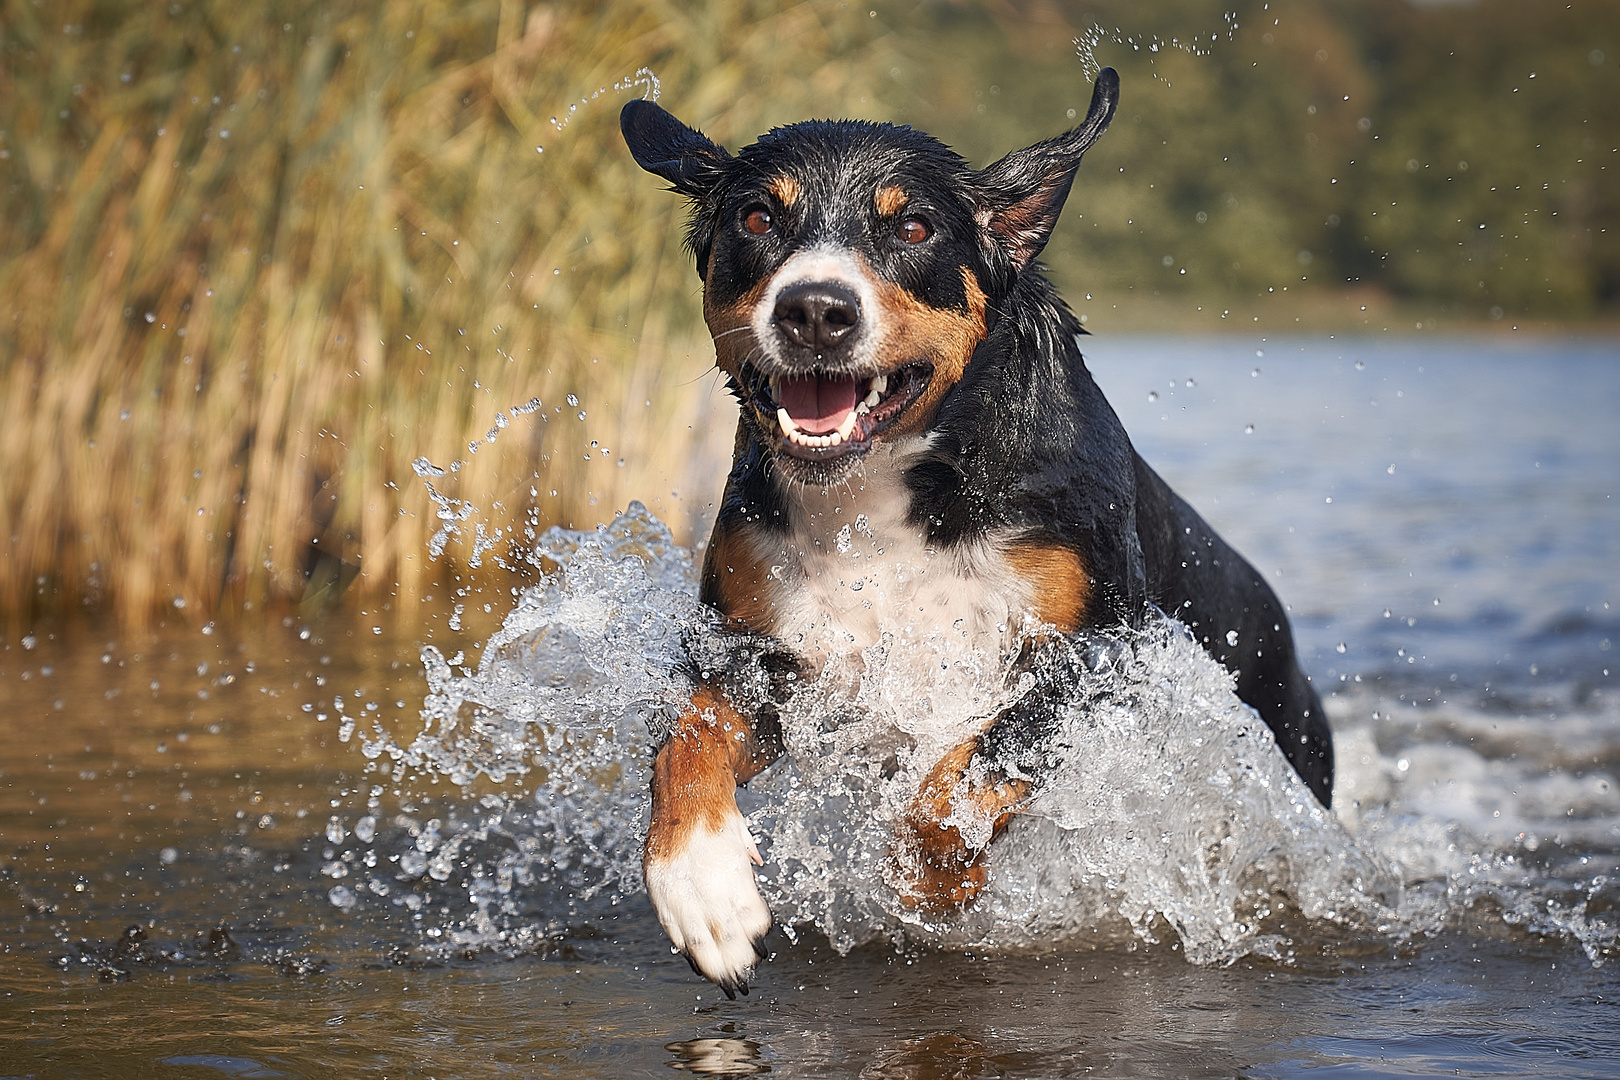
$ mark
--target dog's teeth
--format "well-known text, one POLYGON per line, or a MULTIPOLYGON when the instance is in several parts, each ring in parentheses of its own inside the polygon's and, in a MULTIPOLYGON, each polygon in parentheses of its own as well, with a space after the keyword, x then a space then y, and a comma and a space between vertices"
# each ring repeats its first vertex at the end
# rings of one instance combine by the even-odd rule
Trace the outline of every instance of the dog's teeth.
POLYGON ((799 430, 797 425, 793 420, 784 407, 779 407, 777 414, 777 418, 780 426, 784 433, 792 436, 797 435, 799 430))
POLYGON ((881 400, 881 394, 879 390, 873 389, 861 403, 869 409, 877 406, 881 400))
POLYGON ((780 395, 781 377, 778 375, 771 375, 768 380, 769 390, 772 400, 780 400, 780 395))
POLYGON ((858 422, 858 418, 855 412, 851 411, 833 434, 833 445, 838 445, 839 442, 850 440, 858 422))
POLYGON ((843 436, 840 432, 836 431, 826 437, 828 441, 828 446, 835 446, 840 445, 843 440, 843 436))
MULTIPOLYGON (((870 385, 872 394, 880 396, 887 392, 888 380, 887 375, 878 375, 873 378, 870 385)), ((874 407, 878 402, 870 400, 870 394, 868 399, 874 407)))
POLYGON ((868 401, 864 400, 858 403, 854 411, 858 415, 865 415, 870 412, 870 408, 868 401))

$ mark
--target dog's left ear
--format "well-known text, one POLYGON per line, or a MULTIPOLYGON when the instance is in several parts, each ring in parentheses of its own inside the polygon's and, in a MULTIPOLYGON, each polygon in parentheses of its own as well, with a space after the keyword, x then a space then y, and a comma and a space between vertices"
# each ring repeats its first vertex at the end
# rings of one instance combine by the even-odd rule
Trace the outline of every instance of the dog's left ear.
POLYGON ((1085 120, 1071 131, 1010 154, 979 172, 975 180, 980 202, 980 220, 1010 258, 1015 271, 1020 271, 1037 257, 1047 243, 1067 197, 1082 155, 1109 126, 1118 102, 1119 78, 1113 68, 1103 68, 1095 82, 1094 93, 1085 120))
POLYGON ((703 199, 721 179, 724 167, 732 158, 728 152, 653 102, 639 99, 628 103, 621 112, 621 129, 632 155, 641 167, 668 180, 677 192, 694 199, 703 199))

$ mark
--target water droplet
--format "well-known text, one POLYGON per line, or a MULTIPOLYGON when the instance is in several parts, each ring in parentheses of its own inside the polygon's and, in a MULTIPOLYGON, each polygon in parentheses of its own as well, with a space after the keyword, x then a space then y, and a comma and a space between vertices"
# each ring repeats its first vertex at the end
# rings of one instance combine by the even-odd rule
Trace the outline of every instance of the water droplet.
POLYGON ((1224 638, 1229 646, 1234 647, 1238 644, 1239 636, 1237 630, 1229 630, 1224 638))
POLYGON ((571 407, 578 407, 579 403, 578 397, 574 394, 571 393, 566 396, 566 403, 571 407))
POLYGON ((1244 430, 1246 435, 1247 434, 1253 435, 1255 429, 1254 425, 1251 423, 1246 425, 1244 430))
POLYGON ((1335 647, 1337 653, 1342 654, 1346 653, 1347 649, 1346 643, 1340 640, 1335 647))

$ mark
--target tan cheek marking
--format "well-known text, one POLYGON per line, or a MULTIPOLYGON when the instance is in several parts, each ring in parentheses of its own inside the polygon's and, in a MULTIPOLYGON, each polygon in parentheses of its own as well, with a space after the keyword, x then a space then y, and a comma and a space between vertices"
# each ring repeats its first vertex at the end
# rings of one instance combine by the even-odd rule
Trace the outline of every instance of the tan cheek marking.
POLYGON ((783 208, 791 208, 798 202, 802 193, 800 186, 792 177, 784 174, 774 178, 767 184, 767 190, 778 202, 783 208))
POLYGON ((889 185, 877 189, 874 196, 874 206, 880 216, 889 217, 899 214, 908 203, 908 197, 905 191, 899 186, 889 185))
POLYGON ((705 557, 701 595, 702 600, 719 610, 732 624, 763 634, 773 633, 776 617, 776 593, 781 584, 769 576, 768 569, 757 553, 757 546, 751 533, 746 527, 726 529, 717 523, 705 557))
POLYGON ((891 430, 899 435, 916 434, 926 428, 945 393, 960 380, 976 346, 985 338, 987 299, 969 267, 959 267, 969 307, 967 312, 935 309, 919 301, 901 287, 878 277, 863 266, 878 293, 879 303, 885 310, 885 331, 875 353, 898 364, 926 358, 936 366, 928 386, 891 430))
POLYGON ((1091 582, 1083 561, 1076 551, 1064 545, 1025 541, 1010 544, 1004 557, 1011 570, 1031 587, 1033 615, 1042 622, 1053 625, 1065 632, 1072 632, 1084 624, 1090 604, 1091 582))
POLYGON ((711 289, 708 284, 712 277, 714 257, 711 253, 709 268, 705 275, 705 292, 703 306, 705 321, 715 341, 717 367, 736 378, 743 362, 756 345, 753 333, 749 329, 755 308, 762 302, 768 286, 768 279, 762 279, 745 294, 728 304, 720 305, 713 302, 711 289))

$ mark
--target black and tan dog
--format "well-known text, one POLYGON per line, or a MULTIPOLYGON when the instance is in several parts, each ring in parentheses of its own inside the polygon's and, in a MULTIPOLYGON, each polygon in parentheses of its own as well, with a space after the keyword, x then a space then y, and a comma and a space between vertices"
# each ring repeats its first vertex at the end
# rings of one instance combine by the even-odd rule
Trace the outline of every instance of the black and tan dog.
MULTIPOLYGON (((741 406, 735 458, 704 564, 701 595, 756 647, 788 654, 803 671, 876 643, 883 633, 948 635, 965 649, 1012 654, 1035 634, 1143 624, 1157 607, 1178 617, 1235 676, 1239 695, 1266 720, 1288 760, 1324 805, 1331 799, 1332 742, 1318 698, 1299 669, 1283 607, 1258 574, 1142 461, 1085 367, 1078 345, 1082 329, 1035 263, 1057 220, 1084 152, 1104 132, 1117 106, 1118 76, 1104 69, 1082 125, 976 171, 936 139, 905 127, 863 122, 806 122, 774 130, 734 156, 650 101, 630 102, 620 120, 634 159, 693 202, 687 241, 704 282, 704 311, 721 368, 741 406)), ((643 873, 660 922, 696 970, 730 992, 745 988, 771 917, 752 876, 759 857, 734 793, 783 751, 774 709, 742 715, 719 676, 698 684, 691 712, 657 753, 643 873)), ((1002 756, 1039 742, 1064 694, 1064 667, 1031 660, 1026 646, 1023 663, 1045 681, 931 768, 896 839, 895 878, 906 901, 934 911, 971 903, 987 880, 983 856, 943 821, 966 804, 1000 831, 1033 793, 1026 769, 997 767, 1002 756)))

